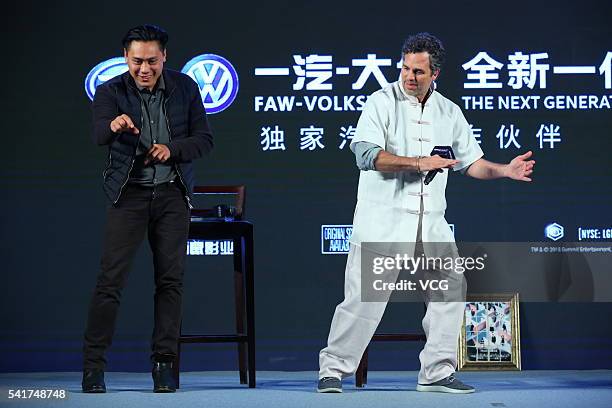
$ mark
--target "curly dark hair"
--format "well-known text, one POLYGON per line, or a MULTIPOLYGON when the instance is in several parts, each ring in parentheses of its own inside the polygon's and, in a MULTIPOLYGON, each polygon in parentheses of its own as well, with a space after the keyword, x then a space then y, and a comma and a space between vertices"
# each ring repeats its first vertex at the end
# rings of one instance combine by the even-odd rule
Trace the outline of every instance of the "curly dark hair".
POLYGON ((157 41, 161 51, 165 50, 168 39, 168 35, 165 30, 155 25, 146 24, 130 28, 123 38, 122 42, 124 49, 128 50, 132 41, 157 41))
POLYGON ((430 57, 430 68, 433 73, 441 68, 445 58, 445 50, 441 41, 434 36, 426 32, 422 32, 409 36, 405 41, 402 48, 402 60, 405 54, 410 53, 428 52, 430 57))

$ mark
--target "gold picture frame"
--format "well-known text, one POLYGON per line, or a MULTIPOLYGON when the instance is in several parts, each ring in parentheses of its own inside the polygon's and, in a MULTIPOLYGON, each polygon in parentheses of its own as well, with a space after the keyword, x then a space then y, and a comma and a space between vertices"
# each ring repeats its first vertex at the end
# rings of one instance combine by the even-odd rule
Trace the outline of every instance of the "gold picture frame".
POLYGON ((521 370, 520 340, 519 299, 518 293, 504 294, 472 294, 467 296, 459 342, 458 359, 458 370, 521 370))

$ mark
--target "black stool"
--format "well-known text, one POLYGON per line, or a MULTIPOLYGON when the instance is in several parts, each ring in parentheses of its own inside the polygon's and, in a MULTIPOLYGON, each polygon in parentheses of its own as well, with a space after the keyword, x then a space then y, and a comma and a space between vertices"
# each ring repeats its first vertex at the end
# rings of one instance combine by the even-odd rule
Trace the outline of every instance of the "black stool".
POLYGON ((235 194, 235 210, 232 221, 208 219, 202 220, 197 217, 209 217, 212 210, 203 210, 193 209, 189 233, 189 239, 232 239, 234 246, 233 262, 234 266, 234 285, 236 320, 236 333, 226 335, 182 334, 182 324, 179 335, 178 352, 174 367, 174 375, 177 387, 179 387, 181 344, 186 343, 238 343, 238 355, 240 379, 240 384, 248 384, 249 388, 254 388, 256 384, 255 351, 254 306, 254 280, 253 227, 251 223, 242 220, 245 204, 245 186, 196 186, 193 194, 235 194), (246 320, 246 333, 244 329, 246 320))
MULTIPOLYGON (((396 334, 374 334, 371 340, 372 341, 426 341, 426 337, 424 333, 400 333, 396 334)), ((362 387, 367 383, 368 363, 369 345, 365 350, 361 359, 355 375, 356 379, 356 387, 362 387)))

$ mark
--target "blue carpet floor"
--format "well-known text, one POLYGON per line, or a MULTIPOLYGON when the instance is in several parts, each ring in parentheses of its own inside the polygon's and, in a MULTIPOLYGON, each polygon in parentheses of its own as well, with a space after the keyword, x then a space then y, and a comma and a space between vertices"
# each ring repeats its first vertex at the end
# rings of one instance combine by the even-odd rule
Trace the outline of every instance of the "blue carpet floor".
POLYGON ((612 408, 612 371, 606 370, 590 371, 533 371, 511 372, 459 372, 458 377, 463 381, 476 387, 476 393, 467 395, 454 395, 434 393, 421 393, 414 391, 417 372, 370 372, 367 387, 360 389, 355 388, 353 377, 344 381, 344 394, 319 394, 315 392, 316 372, 258 372, 256 390, 239 384, 237 372, 190 372, 181 374, 181 389, 175 394, 154 394, 151 390, 152 385, 149 373, 105 373, 108 393, 96 395, 82 394, 80 390, 80 373, 0 373, 0 407, 40 407, 85 408, 108 407, 114 408, 129 407, 162 407, 166 408, 185 407, 210 407, 321 408, 325 407, 342 408, 379 407, 385 408, 434 407, 456 408, 499 407, 517 407, 560 408, 567 407, 612 408), (9 389, 65 389, 68 395, 65 400, 40 400, 8 399, 9 389))

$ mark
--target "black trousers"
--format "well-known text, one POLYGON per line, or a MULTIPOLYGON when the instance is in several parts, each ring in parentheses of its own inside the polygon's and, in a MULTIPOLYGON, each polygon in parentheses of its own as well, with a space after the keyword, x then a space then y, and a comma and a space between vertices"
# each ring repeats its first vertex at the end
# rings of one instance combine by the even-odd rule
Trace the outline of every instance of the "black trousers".
POLYGON ((127 184, 118 203, 108 207, 101 267, 89 309, 88 320, 84 337, 84 369, 104 369, 106 364, 105 351, 111 344, 121 297, 133 258, 146 233, 153 255, 155 288, 154 303, 154 328, 152 338, 152 361, 172 361, 176 356, 182 308, 183 279, 189 221, 189 211, 182 191, 177 182, 171 182, 153 187, 146 187, 127 184))

